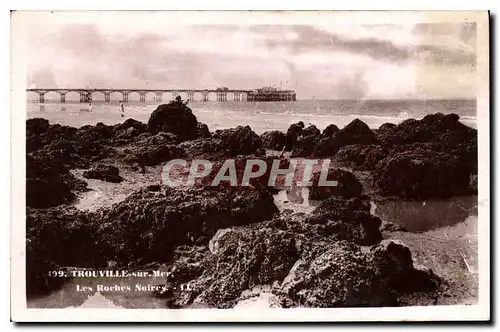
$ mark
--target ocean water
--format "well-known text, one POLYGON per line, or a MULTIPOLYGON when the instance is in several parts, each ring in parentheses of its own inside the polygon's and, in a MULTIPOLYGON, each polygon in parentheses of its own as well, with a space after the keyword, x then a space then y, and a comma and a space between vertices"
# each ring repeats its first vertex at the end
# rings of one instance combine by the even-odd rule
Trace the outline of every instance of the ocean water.
MULTIPOLYGON (((320 129, 324 129, 328 124, 335 124, 341 128, 356 118, 362 119, 370 128, 377 128, 381 125, 388 122, 396 124, 408 118, 421 118, 428 114, 437 112, 458 114, 464 124, 476 128, 476 119, 477 109, 475 100, 305 100, 293 102, 190 102, 189 106, 199 121, 206 123, 211 131, 243 125, 248 125, 259 134, 267 130, 286 130, 290 124, 302 121, 307 125, 314 124, 320 129)), ((125 104, 125 118, 120 118, 119 107, 119 102, 106 103, 102 102, 93 102, 91 111, 87 103, 68 103, 50 102, 42 104, 30 100, 27 104, 27 118, 43 117, 47 119, 52 123, 58 123, 76 127, 101 122, 110 125, 122 122, 127 118, 133 118, 143 122, 147 122, 151 113, 161 102, 146 101, 146 103, 132 102, 125 104)))

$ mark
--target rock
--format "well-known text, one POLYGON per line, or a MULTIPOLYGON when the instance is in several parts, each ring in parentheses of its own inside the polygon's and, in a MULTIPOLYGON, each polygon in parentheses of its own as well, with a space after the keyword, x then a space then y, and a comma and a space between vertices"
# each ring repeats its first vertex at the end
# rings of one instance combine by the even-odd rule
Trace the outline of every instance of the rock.
POLYGON ((425 271, 419 270, 414 268, 411 252, 409 248, 399 241, 391 240, 383 240, 381 243, 371 249, 372 258, 373 262, 379 266, 381 275, 384 277, 384 283, 388 285, 397 292, 401 293, 416 292, 424 292, 435 291, 441 281, 431 270, 425 271))
POLYGON ((307 135, 309 136, 300 136, 296 141, 294 145, 292 150, 291 157, 307 157, 311 155, 313 153, 317 143, 319 139, 319 136, 311 135, 307 135))
POLYGON ((45 133, 50 127, 49 121, 47 119, 39 118, 34 118, 30 119, 26 119, 26 135, 28 136, 35 135, 39 135, 45 133))
POLYGON ((273 284, 273 282, 281 282, 286 276, 298 257, 297 250, 293 233, 276 230, 271 232, 267 229, 244 229, 240 228, 227 231, 215 241, 217 248, 207 259, 211 264, 206 264, 204 272, 194 285, 198 289, 203 290, 200 297, 202 301, 218 308, 228 308, 234 306, 235 302, 244 290, 249 289, 256 285, 273 284))
POLYGON ((400 225, 392 223, 393 222, 383 222, 380 230, 382 231, 389 232, 408 232, 408 230, 404 227, 400 225))
POLYGON ((346 170, 335 168, 337 169, 329 169, 326 179, 328 181, 338 181, 336 186, 319 186, 320 172, 313 173, 312 180, 312 185, 310 188, 309 198, 313 200, 322 200, 332 196, 341 196, 349 198, 359 196, 361 195, 363 188, 361 184, 354 174, 346 170))
POLYGON ((334 124, 330 124, 325 128, 321 134, 322 139, 323 138, 326 138, 331 136, 335 134, 335 133, 339 131, 339 128, 334 124))
POLYGON ((98 211, 98 218, 101 222, 100 234, 102 234, 104 243, 108 243, 115 256, 112 260, 123 263, 138 261, 143 262, 164 262, 171 258, 174 248, 181 245, 208 244, 209 239, 220 229, 257 222, 270 218, 279 211, 274 204, 272 196, 264 191, 259 191, 251 187, 229 187, 224 189, 212 187, 194 187, 175 188, 163 187, 160 191, 141 190, 129 196, 123 201, 113 205, 111 209, 98 211))
POLYGON ((294 146, 297 139, 301 134, 303 129, 305 128, 303 121, 298 121, 300 122, 290 125, 288 129, 287 128, 286 139, 285 150, 288 151, 292 151, 293 147, 294 146))
POLYGON ((147 125, 141 122, 131 118, 129 118, 122 123, 118 124, 113 127, 113 129, 115 136, 120 132, 127 130, 131 128, 135 129, 135 131, 139 133, 139 134, 147 132, 147 125))
POLYGON ((36 118, 26 120, 26 152, 29 153, 43 148, 54 141, 71 139, 77 130, 76 128, 65 126, 58 124, 49 125, 49 121, 45 119, 36 118))
POLYGON ((107 140, 113 137, 114 133, 113 126, 108 126, 100 122, 94 126, 90 125, 86 125, 79 128, 76 130, 74 137, 75 140, 79 141, 96 143, 107 140))
POLYGON ((207 138, 211 137, 211 134, 208 127, 205 123, 198 122, 197 127, 197 137, 200 138, 207 138))
POLYGON ((124 179, 119 175, 119 169, 113 166, 102 164, 100 164, 88 171, 83 171, 83 177, 91 179, 97 179, 109 182, 118 183, 124 179))
POLYGON ((184 142, 180 143, 178 147, 184 150, 186 155, 190 159, 197 159, 216 160, 224 157, 225 154, 221 146, 222 145, 220 140, 211 138, 197 138, 199 139, 184 142))
POLYGON ((356 144, 352 145, 345 146, 339 149, 335 156, 335 159, 340 165, 358 170, 373 170, 379 161, 386 157, 389 151, 388 149, 379 145, 367 145, 356 144))
POLYGON ((65 266, 89 267, 93 268, 106 267, 105 255, 99 243, 98 220, 90 218, 88 214, 73 207, 58 207, 40 210, 27 208, 26 231, 26 263, 27 291, 28 295, 45 293, 60 286, 64 279, 60 276, 48 276, 48 271, 63 271, 65 266))
POLYGON ((374 134, 366 124, 359 119, 355 119, 345 127, 338 131, 333 136, 321 139, 317 145, 314 152, 314 156, 334 156, 341 147, 348 145, 357 144, 370 145, 379 143, 374 134))
POLYGON ((463 163, 455 156, 445 153, 422 149, 415 149, 402 152, 393 152, 388 156, 377 164, 373 174, 373 180, 374 184, 382 195, 393 195, 405 198, 418 199, 458 196, 468 194, 469 190, 470 171, 467 166, 463 163))
POLYGON ((447 114, 437 113, 426 115, 422 120, 409 119, 404 121, 395 127, 384 126, 379 129, 377 135, 383 144, 389 146, 422 143, 428 143, 435 146, 434 150, 454 155, 460 158, 469 168, 472 173, 477 173, 477 130, 469 127, 459 122, 459 116, 455 114, 447 114))
POLYGON ((177 143, 177 137, 170 133, 161 132, 153 136, 145 137, 142 139, 136 141, 129 147, 123 151, 122 159, 129 164, 138 164, 142 166, 151 166, 158 165, 166 161, 184 156, 184 150, 181 148, 173 145, 177 143))
POLYGON ((233 308, 252 291, 260 289, 273 296, 273 303, 280 307, 314 307, 399 306, 401 295, 413 292, 435 292, 441 280, 431 272, 415 268, 408 247, 393 241, 381 241, 380 220, 369 214, 370 205, 368 197, 347 200, 341 197, 332 197, 330 202, 310 216, 303 213, 280 215, 272 220, 217 230, 207 246, 177 247, 166 284, 171 291, 167 292, 174 307, 191 306, 200 306, 220 308, 233 308), (371 239, 363 244, 379 244, 370 248, 360 247, 357 243, 361 234, 378 233, 377 240, 372 234, 371 239), (187 292, 175 291, 182 283, 189 283, 193 291, 187 292), (345 223, 344 229, 340 228, 341 223, 345 223))
POLYGON ((181 102, 174 102, 176 101, 165 104, 159 105, 149 118, 147 126, 149 132, 154 135, 162 131, 172 133, 176 135, 180 141, 192 140, 198 138, 198 122, 196 116, 192 113, 191 109, 181 102))
POLYGON ((226 156, 231 156, 255 154, 260 147, 262 147, 262 143, 260 137, 248 126, 237 126, 239 127, 215 131, 214 136, 215 139, 220 141, 220 148, 226 156))
POLYGON ((281 292, 286 307, 310 307, 317 308, 373 306, 398 306, 398 295, 418 291, 435 291, 440 280, 432 273, 422 272, 413 268, 411 254, 407 248, 391 242, 387 245, 380 245, 366 253, 362 252, 359 247, 345 241, 332 243, 324 242, 310 247, 301 257, 304 257, 295 264, 281 287, 281 292))
POLYGON ((339 196, 332 196, 324 201, 312 211, 312 215, 305 218, 305 223, 312 224, 323 225, 321 232, 326 236, 332 237, 339 240, 345 240, 363 245, 372 245, 377 243, 383 238, 380 231, 381 219, 370 214, 370 203, 369 198, 363 196, 352 198, 347 198, 339 196))
POLYGON ((262 146, 267 149, 276 150, 281 151, 285 145, 286 141, 286 135, 282 132, 277 130, 273 130, 271 131, 267 131, 260 135, 260 137, 262 142, 262 146))
POLYGON ((387 143, 390 139, 397 127, 397 125, 392 123, 383 123, 378 129, 374 130, 374 133, 377 139, 383 144, 387 143))
POLYGON ((138 136, 147 132, 147 128, 146 124, 136 120, 132 119, 127 119, 124 123, 118 124, 113 127, 114 135, 114 143, 127 143, 131 141, 138 136))
POLYGON ((68 168, 63 163, 56 159, 47 159, 39 157, 33 157, 28 154, 26 164, 26 205, 30 207, 41 208, 45 208, 67 203, 73 200, 76 197, 72 190, 82 190, 86 187, 86 183, 77 179, 70 173, 68 168))
POLYGON ((304 137, 312 135, 313 136, 320 136, 321 132, 316 126, 311 124, 307 127, 303 129, 302 128, 301 135, 304 137))

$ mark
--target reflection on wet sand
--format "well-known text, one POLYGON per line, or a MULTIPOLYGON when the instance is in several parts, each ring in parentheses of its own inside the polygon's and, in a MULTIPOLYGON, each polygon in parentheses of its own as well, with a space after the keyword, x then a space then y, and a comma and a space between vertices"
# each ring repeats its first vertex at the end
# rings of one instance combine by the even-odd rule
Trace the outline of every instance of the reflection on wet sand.
POLYGON ((463 221, 471 215, 477 215, 477 196, 466 196, 464 197, 456 197, 444 200, 428 201, 407 201, 395 200, 375 201, 376 207, 375 214, 386 221, 403 226, 410 232, 422 232, 446 226, 451 226, 463 221))

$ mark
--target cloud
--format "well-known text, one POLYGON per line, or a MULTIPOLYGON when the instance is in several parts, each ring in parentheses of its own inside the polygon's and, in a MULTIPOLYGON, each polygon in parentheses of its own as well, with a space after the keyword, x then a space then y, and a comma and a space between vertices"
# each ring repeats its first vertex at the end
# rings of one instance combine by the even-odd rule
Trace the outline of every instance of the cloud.
POLYGON ((474 89, 474 81, 462 80, 454 86, 453 80, 447 83, 446 91, 433 83, 419 90, 419 73, 425 73, 426 80, 439 82, 439 77, 449 77, 449 72, 469 78, 475 70, 475 25, 410 25, 406 26, 384 25, 331 25, 327 26, 285 25, 169 25, 162 22, 147 22, 139 28, 132 24, 101 22, 94 24, 72 24, 33 26, 29 35, 28 84, 74 88, 84 86, 126 88, 210 88, 225 86, 243 89, 251 89, 264 85, 285 83, 284 87, 297 90, 298 98, 394 98, 468 96, 474 89))

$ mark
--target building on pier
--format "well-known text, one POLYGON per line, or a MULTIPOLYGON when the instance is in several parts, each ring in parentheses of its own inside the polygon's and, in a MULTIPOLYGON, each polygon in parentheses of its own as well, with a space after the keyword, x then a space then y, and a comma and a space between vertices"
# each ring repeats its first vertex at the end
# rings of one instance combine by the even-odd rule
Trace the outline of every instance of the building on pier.
POLYGON ((247 98, 248 101, 296 101, 296 95, 295 91, 291 90, 283 90, 272 87, 263 87, 249 92, 247 98))

